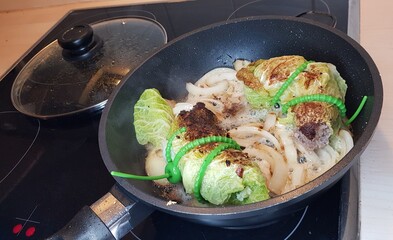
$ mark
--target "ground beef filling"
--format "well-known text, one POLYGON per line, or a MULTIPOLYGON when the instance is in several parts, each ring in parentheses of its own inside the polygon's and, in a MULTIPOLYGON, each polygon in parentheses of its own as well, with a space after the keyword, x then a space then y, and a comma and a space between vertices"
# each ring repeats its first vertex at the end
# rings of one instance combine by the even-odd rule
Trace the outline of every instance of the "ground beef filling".
POLYGON ((309 150, 313 150, 324 147, 325 146, 329 143, 329 138, 332 134, 332 131, 330 127, 325 123, 319 123, 309 122, 311 123, 306 123, 298 128, 295 132, 294 135, 297 140, 309 150))
POLYGON ((226 132, 218 126, 218 120, 214 113, 205 107, 205 104, 199 102, 194 106, 192 110, 188 111, 181 111, 178 116, 179 126, 182 127, 186 127, 187 131, 185 135, 185 140, 192 141, 203 137, 212 136, 225 136, 226 132))

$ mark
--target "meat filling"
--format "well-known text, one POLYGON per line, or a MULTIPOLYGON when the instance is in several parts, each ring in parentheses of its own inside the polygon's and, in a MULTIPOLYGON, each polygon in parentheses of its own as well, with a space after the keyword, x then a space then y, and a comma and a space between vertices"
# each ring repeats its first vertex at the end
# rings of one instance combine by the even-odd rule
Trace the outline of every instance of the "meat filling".
POLYGON ((190 141, 204 137, 211 136, 223 136, 227 133, 218 126, 218 120, 214 113, 210 111, 210 110, 206 108, 204 103, 199 102, 195 105, 191 111, 181 111, 178 118, 180 127, 186 127, 187 131, 185 137, 189 141, 190 141))
POLYGON ((311 122, 305 124, 301 126, 295 131, 294 136, 297 140, 309 150, 313 150, 324 147, 325 146, 329 143, 329 138, 332 134, 332 132, 331 128, 324 123, 317 123, 311 122))

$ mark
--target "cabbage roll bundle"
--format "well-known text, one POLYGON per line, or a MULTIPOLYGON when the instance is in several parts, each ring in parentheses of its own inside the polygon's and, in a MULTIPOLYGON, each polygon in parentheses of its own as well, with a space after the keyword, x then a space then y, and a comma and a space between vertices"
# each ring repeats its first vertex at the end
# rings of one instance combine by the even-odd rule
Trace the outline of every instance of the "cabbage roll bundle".
MULTIPOLYGON (((345 82, 338 72, 335 66, 329 63, 319 62, 312 62, 306 63, 305 57, 299 56, 281 56, 265 60, 261 59, 242 66, 237 73, 237 78, 243 81, 248 88, 247 94, 250 103, 256 102, 261 107, 273 107, 268 104, 275 104, 270 101, 278 94, 280 89, 295 71, 303 64, 307 64, 305 69, 299 73, 277 99, 281 106, 296 98, 309 95, 318 94, 326 95, 337 98, 344 102, 347 86, 345 82)), ((326 146, 329 142, 329 137, 342 126, 342 122, 337 107, 329 103, 319 101, 307 102, 297 104, 289 109, 285 123, 295 127, 295 138, 311 151, 326 146)))
MULTIPOLYGON (((268 199, 269 196, 264 177, 257 163, 250 158, 247 154, 235 149, 227 149, 223 151, 210 163, 204 176, 200 191, 201 196, 210 203, 217 205, 226 203, 237 204, 244 204, 256 202, 268 199)), ((197 103, 191 111, 183 111, 177 116, 176 121, 179 127, 186 127, 187 131, 173 142, 173 152, 178 152, 182 146, 189 142, 209 136, 225 136, 226 132, 218 126, 218 121, 216 116, 201 103, 197 103)), ((213 142, 198 147, 192 150, 182 157, 179 163, 179 167, 182 174, 182 183, 187 193, 192 194, 194 190, 194 185, 199 171, 205 158, 218 144, 213 142)))
MULTIPOLYGON (((227 132, 218 126, 218 118, 202 103, 198 103, 188 111, 183 110, 175 116, 172 113, 171 102, 164 100, 156 89, 146 89, 134 107, 135 126, 138 142, 147 146, 148 154, 146 161, 146 171, 149 176, 163 175, 166 166, 185 145, 199 139, 211 136, 226 136, 227 132), (185 132, 176 135, 171 143, 170 156, 168 160, 166 152, 169 135, 181 128, 186 128, 185 132)), ((217 205, 226 204, 246 204, 269 199, 269 192, 263 175, 257 163, 245 153, 239 150, 229 148, 220 152, 206 168, 199 191, 200 196, 209 203, 217 205)), ((181 184, 171 184, 166 178, 154 181, 162 191, 162 195, 177 202, 187 200, 195 194, 195 184, 203 163, 207 156, 221 143, 213 141, 209 143, 199 145, 184 154, 177 164, 181 173, 181 184), (184 190, 185 194, 180 191, 184 190)))

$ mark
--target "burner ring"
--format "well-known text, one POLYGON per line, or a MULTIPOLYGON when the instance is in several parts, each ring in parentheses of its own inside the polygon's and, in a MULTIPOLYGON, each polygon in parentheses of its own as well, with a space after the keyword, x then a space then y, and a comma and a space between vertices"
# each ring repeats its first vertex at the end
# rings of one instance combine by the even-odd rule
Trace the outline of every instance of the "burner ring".
POLYGON ((311 10, 311 11, 304 12, 297 15, 295 16, 297 17, 301 17, 313 20, 324 23, 334 28, 336 27, 337 23, 337 18, 329 13, 318 11, 311 10), (330 22, 331 23, 327 23, 322 19, 326 20, 327 18, 330 22))
MULTIPOLYGON (((28 145, 26 149, 16 162, 12 163, 8 163, 11 165, 13 164, 13 165, 8 171, 6 170, 0 177, 0 184, 4 182, 14 171, 20 164, 27 154, 28 154, 35 143, 38 137, 40 132, 41 126, 40 120, 36 119, 37 124, 35 132, 31 134, 32 139, 30 143, 28 145)), ((4 131, 6 136, 8 140, 8 142, 12 142, 11 137, 9 134, 9 132, 21 131, 25 132, 26 135, 25 129, 18 127, 18 123, 20 124, 19 120, 11 117, 12 122, 7 122, 3 116, 0 122, 0 133, 4 131)), ((23 116, 22 114, 16 111, 2 111, 1 110, 0 115, 16 115, 23 116)), ((9 153, 4 155, 9 156, 9 153)), ((22 119, 24 123, 25 121, 27 121, 22 119)), ((19 133, 15 133, 16 136, 19 133)), ((19 139, 18 135, 16 139, 19 139)))

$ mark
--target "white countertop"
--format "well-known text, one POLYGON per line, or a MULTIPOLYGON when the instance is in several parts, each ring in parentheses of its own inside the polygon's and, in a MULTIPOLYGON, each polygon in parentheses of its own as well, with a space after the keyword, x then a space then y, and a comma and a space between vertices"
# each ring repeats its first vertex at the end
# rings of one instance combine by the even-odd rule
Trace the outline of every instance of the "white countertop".
MULTIPOLYGON (((391 11, 393 7, 393 1, 385 0, 362 0, 360 10, 360 43, 369 53, 376 63, 381 74, 384 87, 384 103, 380 121, 373 138, 361 158, 360 165, 360 217, 361 231, 360 235, 362 240, 393 239, 393 233, 393 179, 393 96, 390 92, 393 88, 393 65, 391 59, 393 55, 393 15, 391 11)), ((153 2, 146 0, 133 1, 115 0, 110 2, 108 1, 86 2, 78 4, 69 4, 44 8, 4 12, 0 12, 0 76, 4 74, 12 65, 60 19, 71 9, 100 6, 148 2, 153 2)))
POLYGON ((393 16, 390 12, 393 8, 393 2, 386 0, 378 0, 376 1, 366 0, 361 2, 361 12, 360 43, 369 53, 376 63, 380 72, 382 78, 384 90, 384 100, 381 118, 373 138, 368 147, 361 158, 360 167, 360 202, 361 236, 361 240, 382 239, 393 239, 393 230, 392 226, 393 220, 393 125, 393 94, 389 92, 393 89, 393 67, 391 59, 393 52, 393 16))

